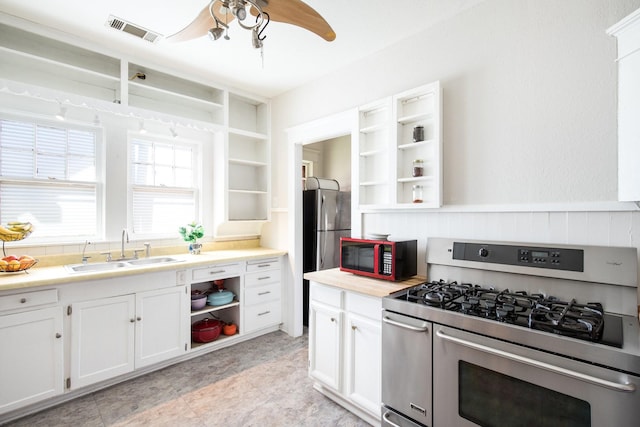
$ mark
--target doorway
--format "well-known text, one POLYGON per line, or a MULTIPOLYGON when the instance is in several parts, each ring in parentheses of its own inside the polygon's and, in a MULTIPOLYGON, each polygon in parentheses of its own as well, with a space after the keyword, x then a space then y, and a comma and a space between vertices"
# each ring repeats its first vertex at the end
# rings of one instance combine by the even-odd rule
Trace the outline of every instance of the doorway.
MULTIPOLYGON (((303 184, 302 177, 303 147, 309 145, 347 136, 350 142, 354 140, 353 133, 356 129, 357 121, 357 111, 353 110, 334 115, 292 128, 287 131, 289 146, 289 156, 290 161, 288 176, 288 203, 290 215, 288 224, 289 248, 289 260, 291 264, 291 285, 287 296, 293 309, 290 315, 291 329, 295 337, 303 334, 303 254, 302 229, 303 225, 302 214, 302 196, 303 184)), ((359 229, 359 216, 356 210, 351 209, 351 219, 352 228, 359 229)), ((350 143, 351 154, 354 151, 350 143)), ((352 170, 349 164, 348 171, 352 170)))

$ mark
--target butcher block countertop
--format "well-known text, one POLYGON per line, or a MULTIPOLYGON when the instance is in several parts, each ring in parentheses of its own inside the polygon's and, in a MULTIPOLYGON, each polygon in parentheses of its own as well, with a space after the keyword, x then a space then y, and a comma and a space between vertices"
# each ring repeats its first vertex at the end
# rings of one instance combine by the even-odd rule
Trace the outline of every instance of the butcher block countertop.
POLYGON ((308 280, 350 291, 358 292, 362 294, 381 298, 398 291, 415 286, 425 281, 427 278, 420 276, 415 276, 407 280, 395 282, 371 278, 341 271, 339 268, 325 270, 305 273, 303 277, 308 280))

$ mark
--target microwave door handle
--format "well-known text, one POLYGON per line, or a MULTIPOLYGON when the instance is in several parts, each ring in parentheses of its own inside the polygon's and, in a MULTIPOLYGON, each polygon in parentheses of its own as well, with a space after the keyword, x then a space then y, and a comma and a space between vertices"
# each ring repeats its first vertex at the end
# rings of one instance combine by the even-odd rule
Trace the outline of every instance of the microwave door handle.
POLYGON ((373 267, 374 273, 378 274, 381 272, 380 265, 380 244, 375 244, 374 247, 374 265, 373 267))

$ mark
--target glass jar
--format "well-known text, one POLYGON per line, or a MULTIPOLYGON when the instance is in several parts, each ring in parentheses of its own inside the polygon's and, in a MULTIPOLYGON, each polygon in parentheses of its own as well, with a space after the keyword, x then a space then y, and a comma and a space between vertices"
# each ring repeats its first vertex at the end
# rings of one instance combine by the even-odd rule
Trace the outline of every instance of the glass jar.
POLYGON ((413 162, 413 171, 412 173, 413 177, 419 177, 423 176, 424 172, 424 163, 422 159, 415 159, 413 162))
POLYGON ((412 190, 413 199, 413 203, 422 203, 423 201, 423 189, 422 185, 413 185, 412 190))

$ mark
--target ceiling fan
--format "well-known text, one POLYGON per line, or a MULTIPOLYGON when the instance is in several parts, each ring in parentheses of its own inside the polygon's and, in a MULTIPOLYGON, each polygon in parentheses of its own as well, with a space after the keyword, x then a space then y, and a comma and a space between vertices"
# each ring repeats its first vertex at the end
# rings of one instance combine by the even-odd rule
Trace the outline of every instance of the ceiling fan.
POLYGON ((254 48, 262 48, 264 37, 262 33, 271 20, 286 23, 300 27, 312 32, 327 41, 333 41, 336 35, 332 28, 321 15, 312 8, 300 0, 212 0, 202 10, 195 19, 180 31, 168 37, 168 41, 181 42, 201 37, 208 34, 212 40, 218 40, 226 30, 224 38, 229 39, 228 33, 229 25, 235 18, 242 28, 252 31, 252 43, 254 48), (248 15, 255 17, 255 22, 249 22, 248 15))

